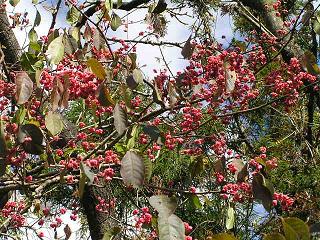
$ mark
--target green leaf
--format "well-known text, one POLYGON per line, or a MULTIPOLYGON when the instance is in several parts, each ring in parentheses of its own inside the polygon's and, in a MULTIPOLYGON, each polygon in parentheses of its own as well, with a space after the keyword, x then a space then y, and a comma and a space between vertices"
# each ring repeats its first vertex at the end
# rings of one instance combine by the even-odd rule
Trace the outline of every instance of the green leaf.
POLYGON ((121 19, 117 14, 113 13, 112 16, 111 22, 110 25, 112 30, 115 31, 121 26, 121 19))
POLYGON ((106 72, 104 68, 100 62, 96 59, 95 58, 91 58, 87 61, 87 65, 88 67, 99 79, 104 80, 106 76, 106 72))
POLYGON ((16 89, 16 93, 15 97, 16 97, 17 104, 23 104, 27 102, 31 96, 33 91, 33 83, 32 81, 26 72, 21 72, 18 72, 15 77, 16 89))
POLYGON ((229 230, 233 228, 234 227, 235 217, 235 212, 233 207, 229 207, 227 211, 226 222, 226 229, 229 230))
POLYGON ((270 211, 272 206, 273 194, 270 189, 271 189, 270 182, 267 181, 261 173, 255 173, 257 174, 253 175, 252 185, 253 191, 253 195, 255 199, 261 200, 264 207, 267 211, 270 211))
POLYGON ((237 238, 232 235, 225 233, 220 233, 212 236, 212 240, 237 240, 237 238))
POLYGON ((41 20, 41 16, 38 10, 37 9, 36 16, 34 22, 34 27, 36 27, 40 25, 41 20))
POLYGON ((159 236, 159 240, 184 240, 185 238, 185 229, 183 221, 177 216, 173 214, 169 215, 171 216, 159 215, 158 222, 159 236))
POLYGON ((15 113, 13 120, 12 120, 13 122, 19 124, 17 125, 21 125, 23 122, 25 118, 27 111, 24 106, 20 106, 18 110, 15 113))
POLYGON ((286 239, 282 234, 278 233, 271 233, 273 234, 269 234, 265 236, 264 236, 263 240, 286 240, 286 239))
POLYGON ((76 24, 78 22, 79 18, 81 15, 81 13, 73 6, 71 6, 71 7, 67 13, 66 19, 69 24, 72 25, 76 24))
POLYGON ((125 111, 120 105, 121 104, 117 103, 114 108, 113 115, 114 120, 114 124, 115 128, 119 135, 122 135, 126 130, 128 126, 127 119, 127 115, 125 111))
POLYGON ((143 185, 144 180, 145 176, 145 168, 143 158, 135 152, 131 150, 129 150, 122 159, 120 173, 123 179, 124 183, 128 186, 132 185, 135 189, 143 185))
POLYGON ((63 41, 63 37, 62 35, 56 38, 49 44, 48 49, 46 53, 51 64, 56 64, 56 65, 63 59, 64 55, 64 48, 63 41))
POLYGON ((113 228, 108 230, 105 232, 102 240, 112 240, 113 238, 114 237, 119 233, 121 232, 121 228, 119 227, 113 227, 113 228))
POLYGON ((37 42, 38 38, 37 32, 36 32, 34 28, 33 28, 29 31, 28 35, 28 39, 29 37, 30 42, 35 42, 33 43, 37 42))
POLYGON ((38 155, 42 154, 44 152, 44 148, 43 144, 44 138, 43 134, 39 127, 33 124, 24 124, 26 125, 22 125, 19 127, 18 136, 18 142, 21 143, 24 149, 27 153, 38 155), (30 137, 32 141, 25 141, 26 137, 30 137))
POLYGON ((193 205, 195 209, 202 209, 202 205, 198 196, 193 194, 190 198, 193 205))
POLYGON ((64 124, 61 115, 58 113, 56 113, 51 111, 49 112, 48 112, 45 118, 45 123, 46 127, 50 133, 54 136, 60 134, 64 127, 64 124))
POLYGON ((78 48, 78 44, 75 38, 68 34, 64 34, 63 39, 63 43, 65 47, 65 53, 70 54, 76 53, 75 52, 78 48))
POLYGON ((9 0, 9 3, 14 7, 21 1, 19 0, 9 0))
POLYGON ((122 0, 117 0, 117 8, 121 7, 122 3, 122 0))
POLYGON ((177 205, 176 201, 172 198, 170 198, 166 195, 157 195, 150 197, 149 200, 150 205, 156 210, 158 211, 160 217, 161 216, 168 217, 174 213, 177 207, 177 205))
POLYGON ((189 172, 191 173, 191 177, 192 179, 200 175, 204 170, 204 161, 203 157, 199 156, 195 158, 191 163, 189 167, 189 172))
POLYGON ((287 240, 309 240, 310 238, 309 228, 307 224, 305 222, 298 218, 293 217, 289 217, 287 218, 281 218, 286 239, 287 240))
POLYGON ((144 158, 145 172, 145 181, 148 182, 151 178, 153 169, 151 160, 148 158, 144 158))
POLYGON ((131 134, 130 132, 131 137, 129 139, 127 143, 127 149, 133 149, 135 145, 136 141, 138 137, 138 130, 139 126, 135 124, 135 126, 134 124, 131 130, 131 134))

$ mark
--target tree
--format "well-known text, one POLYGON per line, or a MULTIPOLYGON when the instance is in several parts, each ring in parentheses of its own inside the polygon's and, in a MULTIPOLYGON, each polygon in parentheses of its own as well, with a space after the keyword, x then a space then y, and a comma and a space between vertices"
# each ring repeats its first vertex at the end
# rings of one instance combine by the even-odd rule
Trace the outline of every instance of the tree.
MULTIPOLYGON (((319 132, 318 123, 320 104, 317 57, 318 53, 319 14, 317 1, 244 0, 230 1, 153 1, 147 0, 78 2, 58 0, 52 14, 52 21, 47 35, 39 38, 36 29, 42 19, 39 14, 31 24, 25 14, 14 13, 9 24, 6 2, 1 2, 0 25, 0 62, 1 66, 0 95, 1 219, 1 235, 5 238, 14 238, 25 229, 33 231, 41 238, 48 237, 46 227, 52 229, 58 239, 58 229, 64 229, 64 238, 69 239, 71 235, 70 222, 62 222, 62 215, 69 214, 72 222, 81 216, 84 226, 88 226, 92 239, 293 239, 310 239, 319 229, 319 182, 318 152, 319 132), (130 24, 121 13, 145 9, 146 21, 150 27, 142 30, 135 39, 121 39, 110 37, 110 31, 117 32, 130 24), (144 75, 136 49, 143 45, 158 46, 165 68, 157 71, 154 78, 144 75), (171 19, 179 19, 189 9, 193 10, 194 22, 189 25, 192 33, 184 42, 166 42, 166 29, 171 19), (230 15, 233 19, 235 31, 242 35, 223 45, 216 41, 213 29, 215 11, 230 15), (162 51, 165 45, 181 49, 181 55, 189 64, 175 74, 162 51), (12 30, 14 26, 25 28, 30 24, 28 49, 21 49, 12 30), (58 14, 64 4, 69 8, 65 18, 71 26, 67 29, 56 29, 58 14), (32 217, 36 219, 31 224, 27 219, 32 217)), ((20 2, 13 0, 8 3, 14 6, 20 2)), ((42 3, 31 1, 37 6, 42 3)))

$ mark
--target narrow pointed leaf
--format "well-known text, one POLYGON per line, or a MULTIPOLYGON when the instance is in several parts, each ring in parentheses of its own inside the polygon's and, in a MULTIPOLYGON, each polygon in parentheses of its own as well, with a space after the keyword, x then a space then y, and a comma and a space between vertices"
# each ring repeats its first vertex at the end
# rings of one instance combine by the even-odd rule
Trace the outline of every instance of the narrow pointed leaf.
POLYGON ((128 126, 127 120, 127 116, 125 110, 121 107, 119 103, 118 102, 115 106, 113 113, 114 120, 114 124, 115 128, 119 135, 122 135, 126 130, 128 126))

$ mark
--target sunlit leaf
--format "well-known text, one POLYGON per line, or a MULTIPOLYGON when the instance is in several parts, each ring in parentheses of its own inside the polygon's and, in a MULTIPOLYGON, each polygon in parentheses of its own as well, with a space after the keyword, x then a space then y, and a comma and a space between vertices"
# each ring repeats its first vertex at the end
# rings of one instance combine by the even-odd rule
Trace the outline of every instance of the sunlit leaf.
POLYGON ((15 77, 16 87, 16 100, 18 104, 23 104, 27 102, 32 94, 33 90, 33 83, 32 81, 26 72, 18 72, 15 77))
POLYGON ((46 53, 51 64, 57 64, 63 59, 64 55, 64 48, 63 41, 63 37, 62 35, 56 38, 49 44, 48 49, 46 53))
POLYGON ((28 35, 29 41, 34 43, 37 42, 38 38, 37 32, 33 29, 35 28, 33 28, 29 31, 28 35))
POLYGON ((99 79, 104 80, 106 76, 106 72, 104 68, 100 62, 96 59, 94 58, 90 58, 87 62, 88 69, 89 67, 90 69, 99 79))
POLYGON ((143 185, 144 180, 145 176, 145 168, 143 158, 135 152, 131 150, 129 150, 122 159, 120 173, 123 179, 124 183, 128 186, 132 185, 135 189, 143 185))
POLYGON ((62 118, 60 114, 55 112, 49 111, 51 112, 48 112, 45 118, 45 123, 46 127, 50 133, 54 136, 59 134, 63 130, 64 126, 62 118))
POLYGON ((113 31, 116 31, 121 25, 121 19, 117 14, 113 13, 111 19, 111 21, 110 26, 113 31))
POLYGON ((9 3, 14 7, 21 1, 19 0, 9 0, 9 3))
POLYGON ((234 227, 235 217, 235 212, 233 207, 229 207, 227 211, 226 222, 226 229, 229 230, 233 228, 234 227))
POLYGON ((34 22, 34 27, 36 27, 40 25, 41 20, 41 16, 38 10, 37 9, 36 16, 34 22))
POLYGON ((71 7, 67 13, 66 19, 69 24, 72 25, 76 24, 78 22, 79 18, 81 15, 81 13, 73 6, 71 6, 71 7))

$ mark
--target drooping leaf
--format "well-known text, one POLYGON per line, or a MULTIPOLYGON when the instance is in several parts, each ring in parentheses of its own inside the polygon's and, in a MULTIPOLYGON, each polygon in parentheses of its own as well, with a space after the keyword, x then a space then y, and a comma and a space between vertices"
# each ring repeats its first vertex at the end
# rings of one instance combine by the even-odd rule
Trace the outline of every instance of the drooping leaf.
POLYGON ((17 103, 19 104, 23 104, 28 101, 33 91, 33 83, 32 81, 26 72, 18 72, 15 77, 16 89, 16 95, 15 95, 17 103))
POLYGON ((122 3, 122 0, 117 0, 117 8, 121 7, 122 3))
POLYGON ((237 238, 232 235, 225 233, 218 233, 220 234, 216 234, 212 236, 212 240, 237 240, 237 238))
POLYGON ((132 128, 130 134, 131 137, 126 137, 129 138, 127 142, 127 149, 133 149, 137 140, 138 136, 138 130, 139 126, 135 124, 132 128))
POLYGON ((145 178, 145 168, 143 158, 135 152, 129 149, 122 159, 120 173, 123 179, 124 183, 128 186, 132 185, 135 188, 142 186, 145 178))
POLYGON ((19 0, 9 0, 9 3, 14 7, 21 1, 19 0))
POLYGON ((177 216, 173 214, 169 216, 163 215, 159 215, 158 222, 159 236, 159 240, 184 240, 185 238, 185 229, 183 221, 177 216))
POLYGON ((90 186, 93 183, 94 179, 94 174, 91 170, 90 167, 88 167, 85 163, 81 162, 80 165, 80 167, 81 173, 82 171, 87 178, 87 181, 90 186))
POLYGON ((286 239, 282 234, 278 233, 271 233, 273 234, 269 234, 265 236, 264 236, 263 240, 286 240, 286 239))
POLYGON ((145 182, 148 182, 151 178, 153 169, 151 160, 148 158, 144 158, 145 172, 145 182))
POLYGON ((55 112, 49 111, 46 116, 45 119, 45 123, 46 127, 50 133, 54 136, 60 134, 64 127, 63 121, 61 116, 60 114, 55 112))
POLYGON ((100 32, 96 29, 95 30, 93 34, 93 43, 94 47, 98 50, 102 49, 105 43, 105 41, 103 37, 100 32))
POLYGON ((253 176, 252 185, 253 191, 253 195, 255 199, 261 200, 264 207, 267 211, 270 211, 272 206, 273 194, 270 190, 266 185, 266 182, 264 176, 260 173, 258 173, 253 176))
POLYGON ((72 25, 73 25, 77 23, 81 15, 81 13, 73 6, 71 6, 71 7, 67 13, 66 19, 69 24, 72 25))
POLYGON ((203 157, 202 157, 198 156, 200 157, 196 157, 191 163, 189 167, 190 172, 191 176, 192 179, 200 175, 204 170, 204 161, 203 157))
POLYGON ((111 21, 110 26, 113 31, 116 31, 121 25, 121 19, 117 14, 113 13, 111 19, 111 21))
POLYGON ((226 92, 229 93, 233 92, 234 88, 235 88, 235 84, 237 77, 236 73, 233 69, 231 72, 230 67, 230 65, 226 63, 224 64, 225 70, 225 74, 226 88, 226 92))
POLYGON ((289 217, 287 218, 281 218, 286 239, 289 240, 309 240, 310 238, 310 234, 308 225, 305 222, 298 218, 293 217, 289 217))
POLYGON ((38 10, 37 9, 36 16, 34 22, 34 27, 36 27, 40 25, 41 20, 41 16, 38 10))
POLYGON ((21 143, 24 149, 27 153, 38 155, 42 154, 44 151, 43 141, 44 139, 43 134, 39 127, 33 124, 24 124, 26 125, 22 125, 19 127, 18 136, 18 142, 21 143), (30 140, 26 141, 26 137, 31 138, 31 142, 30 140))
POLYGON ((138 83, 137 82, 134 78, 132 74, 131 74, 127 76, 126 81, 128 87, 133 90, 137 88, 138 87, 138 83))
POLYGON ((113 115, 114 120, 114 124, 115 128, 119 135, 122 135, 126 130, 128 126, 127 119, 127 115, 125 111, 120 105, 121 104, 117 103, 114 108, 113 115))
POLYGON ((110 92, 107 87, 103 82, 98 88, 97 91, 97 96, 99 103, 103 106, 114 106, 115 103, 110 94, 110 92))
POLYGON ((36 43, 38 39, 38 37, 37 33, 33 27, 29 32, 28 35, 29 41, 33 43, 36 43))
POLYGON ((106 72, 104 68, 100 62, 96 59, 94 58, 90 58, 87 62, 88 69, 89 67, 90 69, 99 79, 104 80, 106 76, 106 72))
POLYGON ((144 78, 142 71, 139 69, 134 69, 133 72, 133 77, 134 79, 138 84, 143 82, 144 78))
POLYGON ((159 14, 165 11, 167 7, 167 2, 166 4, 165 0, 159 0, 157 4, 154 8, 152 12, 152 13, 157 14, 159 14))
POLYGON ((174 213, 177 207, 177 205, 176 201, 172 198, 170 198, 166 195, 157 195, 150 197, 149 200, 150 205, 156 210, 158 211, 159 215, 166 217, 168 217, 174 213))
POLYGON ((78 44, 75 38, 72 36, 68 34, 64 34, 63 41, 63 43, 65 47, 65 53, 70 54, 76 53, 75 52, 78 48, 78 44))
POLYGON ((235 217, 235 212, 233 207, 229 207, 227 211, 226 222, 226 229, 229 230, 233 228, 234 227, 235 217))
POLYGON ((72 234, 71 229, 68 224, 64 227, 65 239, 66 240, 68 240, 70 238, 71 234, 72 234))
POLYGON ((80 173, 79 184, 78 190, 79 196, 79 198, 82 199, 83 195, 84 194, 85 186, 87 179, 86 174, 85 176, 84 172, 82 172, 80 173))
POLYGON ((111 0, 105 0, 105 7, 107 11, 108 11, 112 10, 113 6, 113 1, 111 0))
POLYGON ((63 41, 63 37, 62 35, 56 38, 49 44, 48 49, 46 53, 51 64, 56 64, 56 65, 63 59, 64 55, 64 48, 63 41))
POLYGON ((192 43, 191 45, 192 35, 190 35, 190 36, 186 42, 183 48, 182 49, 181 53, 184 58, 186 59, 190 59, 193 53, 195 47, 192 43))
POLYGON ((202 209, 202 205, 200 200, 198 196, 194 194, 192 194, 190 198, 194 208, 197 209, 202 209))

